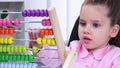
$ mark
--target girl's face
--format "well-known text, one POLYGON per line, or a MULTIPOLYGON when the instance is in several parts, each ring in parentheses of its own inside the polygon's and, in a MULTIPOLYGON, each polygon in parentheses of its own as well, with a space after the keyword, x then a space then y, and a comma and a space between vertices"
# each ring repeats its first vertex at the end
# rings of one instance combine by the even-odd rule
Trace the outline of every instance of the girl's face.
POLYGON ((96 5, 84 5, 81 10, 80 14, 79 27, 78 29, 79 37, 83 45, 89 50, 93 50, 98 49, 104 47, 108 44, 108 40, 109 41, 111 37, 113 37, 117 35, 116 28, 115 26, 111 27, 110 23, 110 19, 107 15, 109 11, 108 8, 104 7, 106 6, 96 5))

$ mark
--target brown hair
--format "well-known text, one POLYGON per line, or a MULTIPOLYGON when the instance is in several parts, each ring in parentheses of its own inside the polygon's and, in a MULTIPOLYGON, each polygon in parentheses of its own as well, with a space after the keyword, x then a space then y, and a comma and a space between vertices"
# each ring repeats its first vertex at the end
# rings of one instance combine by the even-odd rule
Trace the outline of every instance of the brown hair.
MULTIPOLYGON (((85 0, 82 6, 90 4, 91 5, 105 5, 109 10, 108 16, 111 20, 111 26, 116 25, 114 24, 118 24, 120 27, 120 0, 85 0)), ((115 37, 110 39, 109 44, 114 45, 120 47, 120 31, 119 29, 118 35, 115 37)))

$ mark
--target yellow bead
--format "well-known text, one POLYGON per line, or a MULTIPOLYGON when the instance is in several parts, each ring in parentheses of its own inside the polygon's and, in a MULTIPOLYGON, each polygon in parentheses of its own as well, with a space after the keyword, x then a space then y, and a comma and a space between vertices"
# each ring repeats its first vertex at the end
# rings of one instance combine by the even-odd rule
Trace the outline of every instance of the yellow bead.
POLYGON ((9 37, 8 40, 8 44, 12 44, 13 42, 13 37, 9 37))
POLYGON ((42 38, 37 38, 37 40, 36 40, 38 44, 42 44, 42 38))
POLYGON ((0 40, 2 45, 3 43, 4 45, 4 38, 2 36, 0 40))
POLYGON ((47 44, 50 45, 51 43, 51 39, 49 38, 47 38, 47 44))
POLYGON ((51 44, 54 45, 56 44, 55 39, 51 38, 51 44))
POLYGON ((44 44, 48 43, 45 41, 48 39, 44 38, 42 40, 43 45, 44 44))
POLYGON ((6 37, 4 37, 4 44, 8 44, 8 38, 6 37))

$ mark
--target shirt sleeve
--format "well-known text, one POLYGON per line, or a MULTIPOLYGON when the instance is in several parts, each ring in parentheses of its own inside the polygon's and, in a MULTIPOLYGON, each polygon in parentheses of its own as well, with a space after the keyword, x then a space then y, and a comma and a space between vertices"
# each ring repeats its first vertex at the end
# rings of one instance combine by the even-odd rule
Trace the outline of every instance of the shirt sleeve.
MULTIPOLYGON (((57 49, 55 50, 42 50, 39 52, 37 54, 38 57, 49 58, 58 58, 60 59, 40 59, 39 61, 43 64, 47 66, 60 66, 61 64, 61 62, 57 48, 57 46, 52 46, 46 45, 42 48, 47 49, 57 49)), ((67 47, 66 45, 66 49, 69 50, 67 47)))
POLYGON ((113 62, 112 67, 110 68, 120 68, 120 56, 118 56, 113 62))

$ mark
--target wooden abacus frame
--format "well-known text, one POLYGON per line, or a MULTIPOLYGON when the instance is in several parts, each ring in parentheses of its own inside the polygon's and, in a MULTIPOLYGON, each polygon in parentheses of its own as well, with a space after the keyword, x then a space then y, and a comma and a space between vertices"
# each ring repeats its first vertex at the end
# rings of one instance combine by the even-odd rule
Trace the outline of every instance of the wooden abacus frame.
POLYGON ((58 51, 60 55, 60 60, 61 58, 63 68, 70 68, 73 62, 73 60, 75 56, 75 52, 76 51, 72 50, 68 53, 68 56, 66 50, 65 51, 65 46, 62 36, 60 29, 59 23, 57 15, 56 10, 55 8, 50 8, 49 7, 48 12, 50 19, 53 30, 54 35, 55 37, 56 43, 58 50, 58 51))

